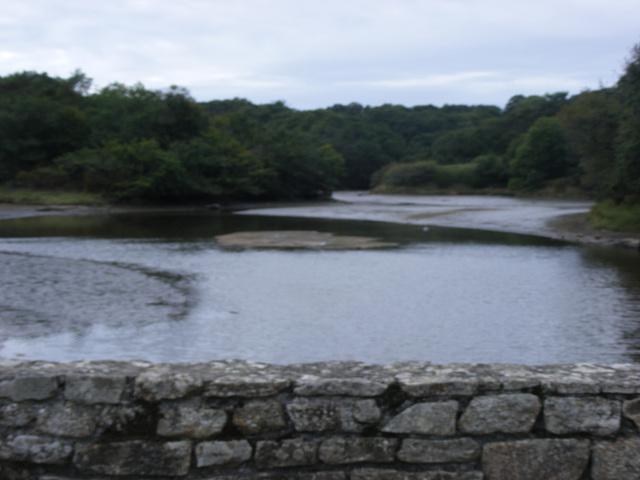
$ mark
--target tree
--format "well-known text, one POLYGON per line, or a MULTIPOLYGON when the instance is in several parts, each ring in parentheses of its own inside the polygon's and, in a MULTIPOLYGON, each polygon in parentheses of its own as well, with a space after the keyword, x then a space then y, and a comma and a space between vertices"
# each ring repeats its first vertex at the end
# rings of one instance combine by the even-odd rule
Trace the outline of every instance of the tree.
POLYGON ((615 153, 615 168, 612 186, 609 192, 609 196, 619 203, 625 201, 631 203, 640 203, 640 44, 634 47, 631 57, 626 66, 625 72, 618 81, 617 88, 623 108, 618 136, 616 140, 615 153))
POLYGON ((518 148, 510 166, 513 179, 508 183, 511 188, 531 190, 541 187, 545 181, 560 178, 570 174, 570 165, 568 160, 566 140, 559 119, 544 117, 538 119, 527 132, 523 139, 522 143, 518 148))

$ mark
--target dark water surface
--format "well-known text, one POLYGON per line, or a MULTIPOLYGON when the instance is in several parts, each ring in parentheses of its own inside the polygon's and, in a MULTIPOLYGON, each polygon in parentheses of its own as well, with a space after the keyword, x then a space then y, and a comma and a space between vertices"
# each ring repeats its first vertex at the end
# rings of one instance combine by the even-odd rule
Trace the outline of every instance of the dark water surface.
POLYGON ((354 359, 380 364, 404 360, 429 360, 435 362, 507 362, 532 364, 578 362, 615 363, 640 361, 640 260, 637 253, 582 247, 524 235, 374 222, 198 213, 80 216, 44 216, 0 221, 0 357, 56 360, 101 359, 138 359, 173 362, 237 358, 277 363, 354 359), (240 249, 219 246, 212 237, 225 233, 261 230, 311 230, 347 235, 365 235, 400 244, 398 248, 367 251, 320 251, 240 249))

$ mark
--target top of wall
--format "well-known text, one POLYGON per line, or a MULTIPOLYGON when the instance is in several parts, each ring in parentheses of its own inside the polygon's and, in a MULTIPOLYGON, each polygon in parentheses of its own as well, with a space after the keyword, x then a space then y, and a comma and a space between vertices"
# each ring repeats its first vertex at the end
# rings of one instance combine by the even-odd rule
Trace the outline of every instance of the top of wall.
POLYGON ((283 366, 235 360, 202 363, 156 364, 138 361, 87 361, 64 363, 41 362, 0 359, 0 396, 19 400, 21 396, 38 394, 21 392, 16 384, 42 388, 42 379, 63 376, 67 378, 80 377, 101 377, 113 380, 121 379, 123 388, 127 379, 134 381, 134 397, 150 401, 172 398, 179 398, 198 393, 213 397, 265 397, 290 389, 297 395, 337 395, 367 397, 380 395, 392 386, 399 388, 410 397, 472 395, 485 391, 507 391, 539 389, 546 393, 568 394, 640 394, 640 364, 604 365, 585 364, 532 366, 499 364, 452 364, 438 365, 427 362, 401 362, 388 365, 373 365, 356 362, 326 362, 283 366))

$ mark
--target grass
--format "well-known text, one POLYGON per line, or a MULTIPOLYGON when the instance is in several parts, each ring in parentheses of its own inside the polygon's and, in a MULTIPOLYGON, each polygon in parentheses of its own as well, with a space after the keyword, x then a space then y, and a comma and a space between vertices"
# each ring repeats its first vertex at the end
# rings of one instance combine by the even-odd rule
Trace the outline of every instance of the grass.
POLYGON ((593 207, 589 215, 589 220, 592 227, 599 229, 604 229, 625 232, 640 232, 640 204, 630 205, 623 204, 617 205, 610 201, 606 201, 593 207))
POLYGON ((34 205, 98 205, 107 203, 100 195, 88 193, 65 191, 24 189, 0 186, 0 202, 4 203, 34 205))

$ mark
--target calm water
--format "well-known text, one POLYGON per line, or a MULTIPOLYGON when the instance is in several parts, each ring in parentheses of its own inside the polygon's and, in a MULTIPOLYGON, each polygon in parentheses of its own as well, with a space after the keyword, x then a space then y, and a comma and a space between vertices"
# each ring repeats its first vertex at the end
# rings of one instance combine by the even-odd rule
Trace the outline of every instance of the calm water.
POLYGON ((523 235, 357 221, 183 213, 158 215, 52 216, 0 221, 0 357, 58 360, 97 359, 138 359, 173 362, 237 358, 276 363, 289 363, 336 359, 386 363, 402 360, 429 360, 435 362, 508 362, 534 364, 569 362, 619 363, 640 361, 640 261, 636 253, 586 248, 523 235), (369 251, 246 250, 220 247, 212 237, 235 231, 296 229, 371 236, 400 244, 396 249, 369 251))

